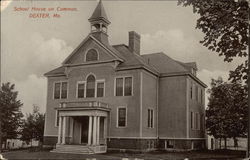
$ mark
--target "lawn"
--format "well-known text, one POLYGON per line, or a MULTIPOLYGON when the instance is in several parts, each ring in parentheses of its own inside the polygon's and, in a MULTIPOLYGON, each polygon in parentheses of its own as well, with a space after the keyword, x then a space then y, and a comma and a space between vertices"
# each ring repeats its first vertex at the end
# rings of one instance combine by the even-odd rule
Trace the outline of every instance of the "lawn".
POLYGON ((43 160, 48 159, 50 160, 55 159, 82 160, 86 159, 87 160, 98 160, 102 159, 107 160, 132 160, 136 159, 139 160, 143 159, 150 160, 161 160, 159 159, 180 160, 186 158, 198 160, 200 159, 205 160, 211 159, 212 160, 217 159, 224 160, 228 159, 233 160, 231 159, 239 160, 243 158, 245 154, 244 152, 236 151, 204 151, 182 152, 154 152, 142 154, 122 153, 116 153, 94 154, 90 155, 76 154, 54 153, 53 153, 46 151, 40 151, 36 152, 27 150, 20 150, 18 151, 11 151, 3 153, 2 154, 5 158, 9 160, 14 159, 41 159, 43 160))

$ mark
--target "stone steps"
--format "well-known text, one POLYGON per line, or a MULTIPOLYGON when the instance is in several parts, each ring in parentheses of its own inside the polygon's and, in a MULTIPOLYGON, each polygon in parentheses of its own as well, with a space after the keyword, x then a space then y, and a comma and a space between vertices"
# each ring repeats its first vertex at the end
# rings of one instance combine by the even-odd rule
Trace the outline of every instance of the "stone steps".
POLYGON ((80 154, 94 154, 94 152, 89 146, 77 145, 57 145, 55 146, 57 147, 50 152, 61 153, 65 153, 80 154))

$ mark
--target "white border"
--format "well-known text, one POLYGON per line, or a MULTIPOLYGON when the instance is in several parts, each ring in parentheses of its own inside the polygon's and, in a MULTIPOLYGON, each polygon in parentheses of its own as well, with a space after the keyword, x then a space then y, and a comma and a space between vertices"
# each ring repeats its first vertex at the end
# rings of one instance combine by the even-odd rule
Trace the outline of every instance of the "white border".
POLYGON ((103 96, 102 97, 105 97, 105 79, 98 79, 97 81, 96 79, 95 90, 96 90, 95 93, 95 98, 101 98, 101 97, 97 97, 97 90, 98 92, 97 88, 98 90, 97 85, 99 83, 103 83, 104 84, 103 89, 103 96))
POLYGON ((69 84, 68 80, 61 80, 57 81, 54 81, 53 84, 53 90, 52 99, 56 100, 63 99, 67 99, 68 98, 69 90, 69 84), (67 94, 66 98, 61 98, 62 86, 62 84, 63 82, 67 82, 67 94), (56 83, 60 83, 60 97, 57 99, 54 98, 55 89, 55 85, 56 83))
POLYGON ((134 77, 131 75, 126 75, 124 76, 115 76, 114 79, 115 77, 114 84, 114 96, 117 97, 127 97, 135 95, 133 94, 134 90, 133 87, 134 89, 133 84, 134 82, 133 81, 134 77), (122 96, 116 96, 116 79, 119 79, 117 78, 122 78, 123 80, 123 91, 122 96), (125 96, 125 78, 132 78, 132 80, 131 84, 132 82, 131 87, 132 87, 131 90, 131 95, 125 96))
POLYGON ((99 53, 97 49, 93 48, 89 48, 89 49, 85 51, 84 58, 84 62, 88 62, 99 61, 99 53), (89 51, 92 50, 92 49, 96 51, 97 53, 97 60, 90 61, 86 61, 86 56, 89 51))
POLYGON ((86 96, 86 81, 77 81, 76 86, 76 98, 79 99, 87 97, 86 96), (78 97, 78 85, 80 84, 84 84, 84 97, 78 97))
POLYGON ((117 114, 116 127, 119 128, 126 128, 127 126, 127 106, 118 106, 117 109, 117 114), (119 109, 121 108, 125 108, 126 112, 125 117, 125 126, 121 126, 117 125, 119 124, 119 109))

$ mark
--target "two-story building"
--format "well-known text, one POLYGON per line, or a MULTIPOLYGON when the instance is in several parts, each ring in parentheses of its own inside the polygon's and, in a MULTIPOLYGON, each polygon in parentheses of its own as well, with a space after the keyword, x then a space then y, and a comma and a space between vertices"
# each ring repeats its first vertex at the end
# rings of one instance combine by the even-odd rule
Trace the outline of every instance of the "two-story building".
POLYGON ((102 153, 109 149, 119 149, 145 151, 158 149, 175 150, 186 150, 199 149, 205 147, 205 139, 204 116, 205 111, 204 102, 204 94, 206 85, 196 77, 197 66, 195 62, 187 63, 179 62, 162 53, 141 54, 140 49, 140 35, 133 31, 129 32, 129 44, 112 45, 109 43, 108 30, 109 21, 105 12, 102 2, 100 1, 89 20, 91 26, 91 30, 89 34, 80 44, 64 61, 61 66, 45 74, 48 80, 47 87, 47 99, 46 116, 44 136, 44 144, 55 146, 54 152, 89 153, 102 153))

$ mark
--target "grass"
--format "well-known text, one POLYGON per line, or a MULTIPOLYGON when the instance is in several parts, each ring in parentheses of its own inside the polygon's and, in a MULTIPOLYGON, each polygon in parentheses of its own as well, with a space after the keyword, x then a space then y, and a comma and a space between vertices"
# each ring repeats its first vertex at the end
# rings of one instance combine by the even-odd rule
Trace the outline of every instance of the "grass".
POLYGON ((213 151, 207 151, 173 152, 163 152, 157 151, 143 154, 123 153, 116 153, 94 154, 90 155, 76 154, 56 153, 52 153, 48 151, 37 151, 23 150, 20 150, 16 151, 11 151, 3 153, 2 154, 5 158, 9 160, 13 159, 39 159, 46 160, 46 159, 50 160, 54 159, 81 160, 98 160, 102 159, 107 160, 113 160, 125 158, 129 158, 129 160, 131 160, 137 158, 137 159, 154 160, 166 159, 173 160, 180 160, 186 158, 198 160, 201 159, 201 160, 212 159, 221 159, 219 160, 226 159, 233 159, 238 160, 243 158, 245 154, 245 152, 241 151, 225 150, 213 151))

